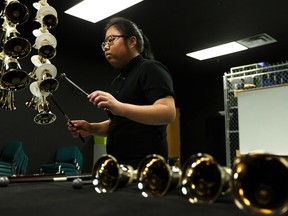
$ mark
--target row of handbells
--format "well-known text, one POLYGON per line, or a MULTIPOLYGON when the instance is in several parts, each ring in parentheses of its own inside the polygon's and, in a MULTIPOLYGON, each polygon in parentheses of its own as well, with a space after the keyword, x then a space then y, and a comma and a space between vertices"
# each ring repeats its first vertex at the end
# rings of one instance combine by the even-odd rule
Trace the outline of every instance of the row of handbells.
POLYGON ((113 192, 117 188, 135 182, 143 197, 161 197, 173 189, 180 188, 183 195, 192 203, 213 203, 221 196, 229 193, 233 195, 235 204, 241 209, 253 213, 263 215, 281 215, 288 211, 288 162, 286 158, 276 155, 265 153, 252 153, 252 152, 236 158, 231 168, 221 166, 210 154, 200 153, 191 156, 181 168, 176 166, 169 165, 163 157, 155 154, 149 155, 141 162, 136 170, 128 165, 118 163, 116 159, 111 155, 105 155, 99 158, 93 166, 92 175, 92 182, 96 192, 101 193, 113 192))

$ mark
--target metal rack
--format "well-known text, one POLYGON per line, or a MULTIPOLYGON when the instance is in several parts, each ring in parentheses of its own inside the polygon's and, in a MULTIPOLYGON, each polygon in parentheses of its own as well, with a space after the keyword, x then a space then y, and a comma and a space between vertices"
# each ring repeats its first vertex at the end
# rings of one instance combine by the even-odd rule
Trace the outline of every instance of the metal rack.
POLYGON ((239 136, 238 113, 238 106, 237 93, 241 91, 253 88, 253 89, 258 88, 256 89, 267 88, 273 86, 287 85, 288 81, 288 61, 283 63, 271 64, 264 62, 247 65, 236 67, 231 68, 229 72, 224 73, 223 79, 224 95, 225 128, 226 154, 226 162, 228 167, 232 166, 234 159, 238 152, 239 148, 239 136))

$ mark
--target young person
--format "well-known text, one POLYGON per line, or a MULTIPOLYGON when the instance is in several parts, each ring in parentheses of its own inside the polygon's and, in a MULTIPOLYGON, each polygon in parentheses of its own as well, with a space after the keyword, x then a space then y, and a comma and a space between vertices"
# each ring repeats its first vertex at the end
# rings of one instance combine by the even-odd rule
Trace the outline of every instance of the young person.
POLYGON ((105 39, 102 46, 106 59, 115 69, 119 74, 112 83, 108 92, 97 90, 88 95, 88 100, 98 108, 106 109, 108 113, 109 119, 103 122, 91 123, 84 120, 72 120, 73 126, 68 123, 68 128, 74 137, 94 135, 107 136, 107 153, 115 157, 120 164, 126 164, 137 168, 140 161, 150 154, 158 154, 167 159, 168 155, 168 149, 166 137, 166 126, 174 120, 176 113, 172 78, 165 66, 155 60, 151 51, 148 39, 137 26, 134 22, 125 18, 118 17, 109 20, 104 30, 105 35, 105 39))

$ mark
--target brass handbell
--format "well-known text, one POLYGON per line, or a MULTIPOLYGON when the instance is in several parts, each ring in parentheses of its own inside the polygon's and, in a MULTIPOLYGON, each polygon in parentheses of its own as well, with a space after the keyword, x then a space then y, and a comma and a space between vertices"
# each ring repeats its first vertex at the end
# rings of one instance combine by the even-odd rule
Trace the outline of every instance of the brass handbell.
POLYGON ((17 60, 18 59, 11 58, 9 57, 5 59, 2 65, 3 65, 1 73, 2 73, 1 81, 1 85, 2 87, 11 91, 17 91, 21 90, 25 88, 29 85, 30 81, 30 78, 28 74, 23 69, 22 71, 20 65, 17 60))
POLYGON ((42 24, 40 25, 49 29, 51 29, 57 26, 58 24, 58 18, 57 11, 51 6, 47 5, 39 8, 36 15, 36 20, 42 24))
POLYGON ((24 58, 30 54, 31 50, 31 46, 30 42, 26 39, 20 36, 19 32, 14 28, 7 30, 6 35, 6 37, 3 49, 5 54, 10 57, 18 59, 24 58))
POLYGON ((57 40, 56 39, 52 34, 48 33, 41 33, 36 39, 35 44, 36 45, 32 46, 38 50, 38 55, 42 57, 48 59, 53 59, 51 58, 55 57, 56 53, 57 40))
POLYGON ((183 194, 187 197, 189 202, 194 203, 212 203, 222 194, 228 193, 231 189, 231 169, 227 168, 221 167, 217 162, 212 156, 208 154, 199 153, 191 156, 182 167, 182 175, 181 190, 183 194))
POLYGON ((0 106, 2 110, 11 111, 16 109, 14 98, 14 92, 1 88, 0 89, 0 106))
POLYGON ((25 103, 26 107, 27 105, 28 107, 38 111, 38 105, 41 101, 41 97, 47 97, 48 95, 48 93, 44 93, 40 91, 39 86, 37 81, 35 81, 31 83, 29 87, 30 91, 32 94, 32 96, 30 100, 25 103), (43 96, 41 95, 44 94, 43 96))
POLYGON ((34 122, 41 125, 45 125, 53 123, 56 119, 56 116, 51 112, 48 101, 44 100, 41 100, 37 105, 38 114, 34 117, 34 122))
POLYGON ((37 78, 39 82, 39 87, 41 91, 49 92, 53 92, 56 91, 59 85, 59 83, 57 79, 55 79, 55 78, 57 74, 57 70, 55 66, 53 64, 45 63, 36 69, 35 73, 37 78))
POLYGON ((287 185, 288 181, 288 163, 286 158, 267 153, 250 152, 235 159, 233 166, 233 170, 232 191, 235 198, 234 200, 237 206, 241 209, 253 214, 266 215, 281 215, 288 211, 288 189, 287 185))
POLYGON ((23 4, 16 0, 7 0, 6 6, 5 9, 5 15, 8 20, 14 24, 22 24, 26 22, 28 20, 29 16, 29 11, 27 7, 23 4))
POLYGON ((97 160, 93 167, 92 174, 93 183, 96 192, 101 193, 113 192, 116 188, 132 183, 134 180, 136 175, 135 174, 136 171, 130 166, 128 165, 119 164, 117 160, 111 155, 105 155, 103 156, 97 160))
POLYGON ((181 176, 181 169, 175 166, 170 166, 162 156, 154 154, 151 155, 148 155, 145 159, 141 161, 138 167, 137 178, 138 183, 138 187, 142 192, 142 196, 146 197, 151 196, 157 197, 164 196, 169 190, 173 188, 177 188, 180 184, 181 176))
POLYGON ((46 125, 52 123, 56 120, 56 115, 53 114, 50 109, 48 101, 46 99, 49 93, 40 91, 38 83, 38 81, 35 81, 31 83, 29 87, 31 92, 35 97, 33 98, 32 96, 32 100, 31 100, 25 104, 33 109, 34 104, 36 106, 35 108, 38 112, 38 113, 34 118, 34 122, 41 125, 46 125))

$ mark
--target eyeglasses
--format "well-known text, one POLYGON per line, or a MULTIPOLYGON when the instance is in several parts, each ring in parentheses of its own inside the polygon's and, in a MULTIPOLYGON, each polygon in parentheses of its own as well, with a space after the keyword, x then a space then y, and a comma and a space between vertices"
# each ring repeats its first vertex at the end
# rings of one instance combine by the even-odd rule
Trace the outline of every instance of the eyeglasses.
POLYGON ((114 44, 114 40, 117 38, 122 37, 127 37, 124 35, 111 35, 107 37, 103 43, 102 41, 101 47, 104 52, 105 50, 105 46, 108 45, 109 47, 113 45, 114 44))

